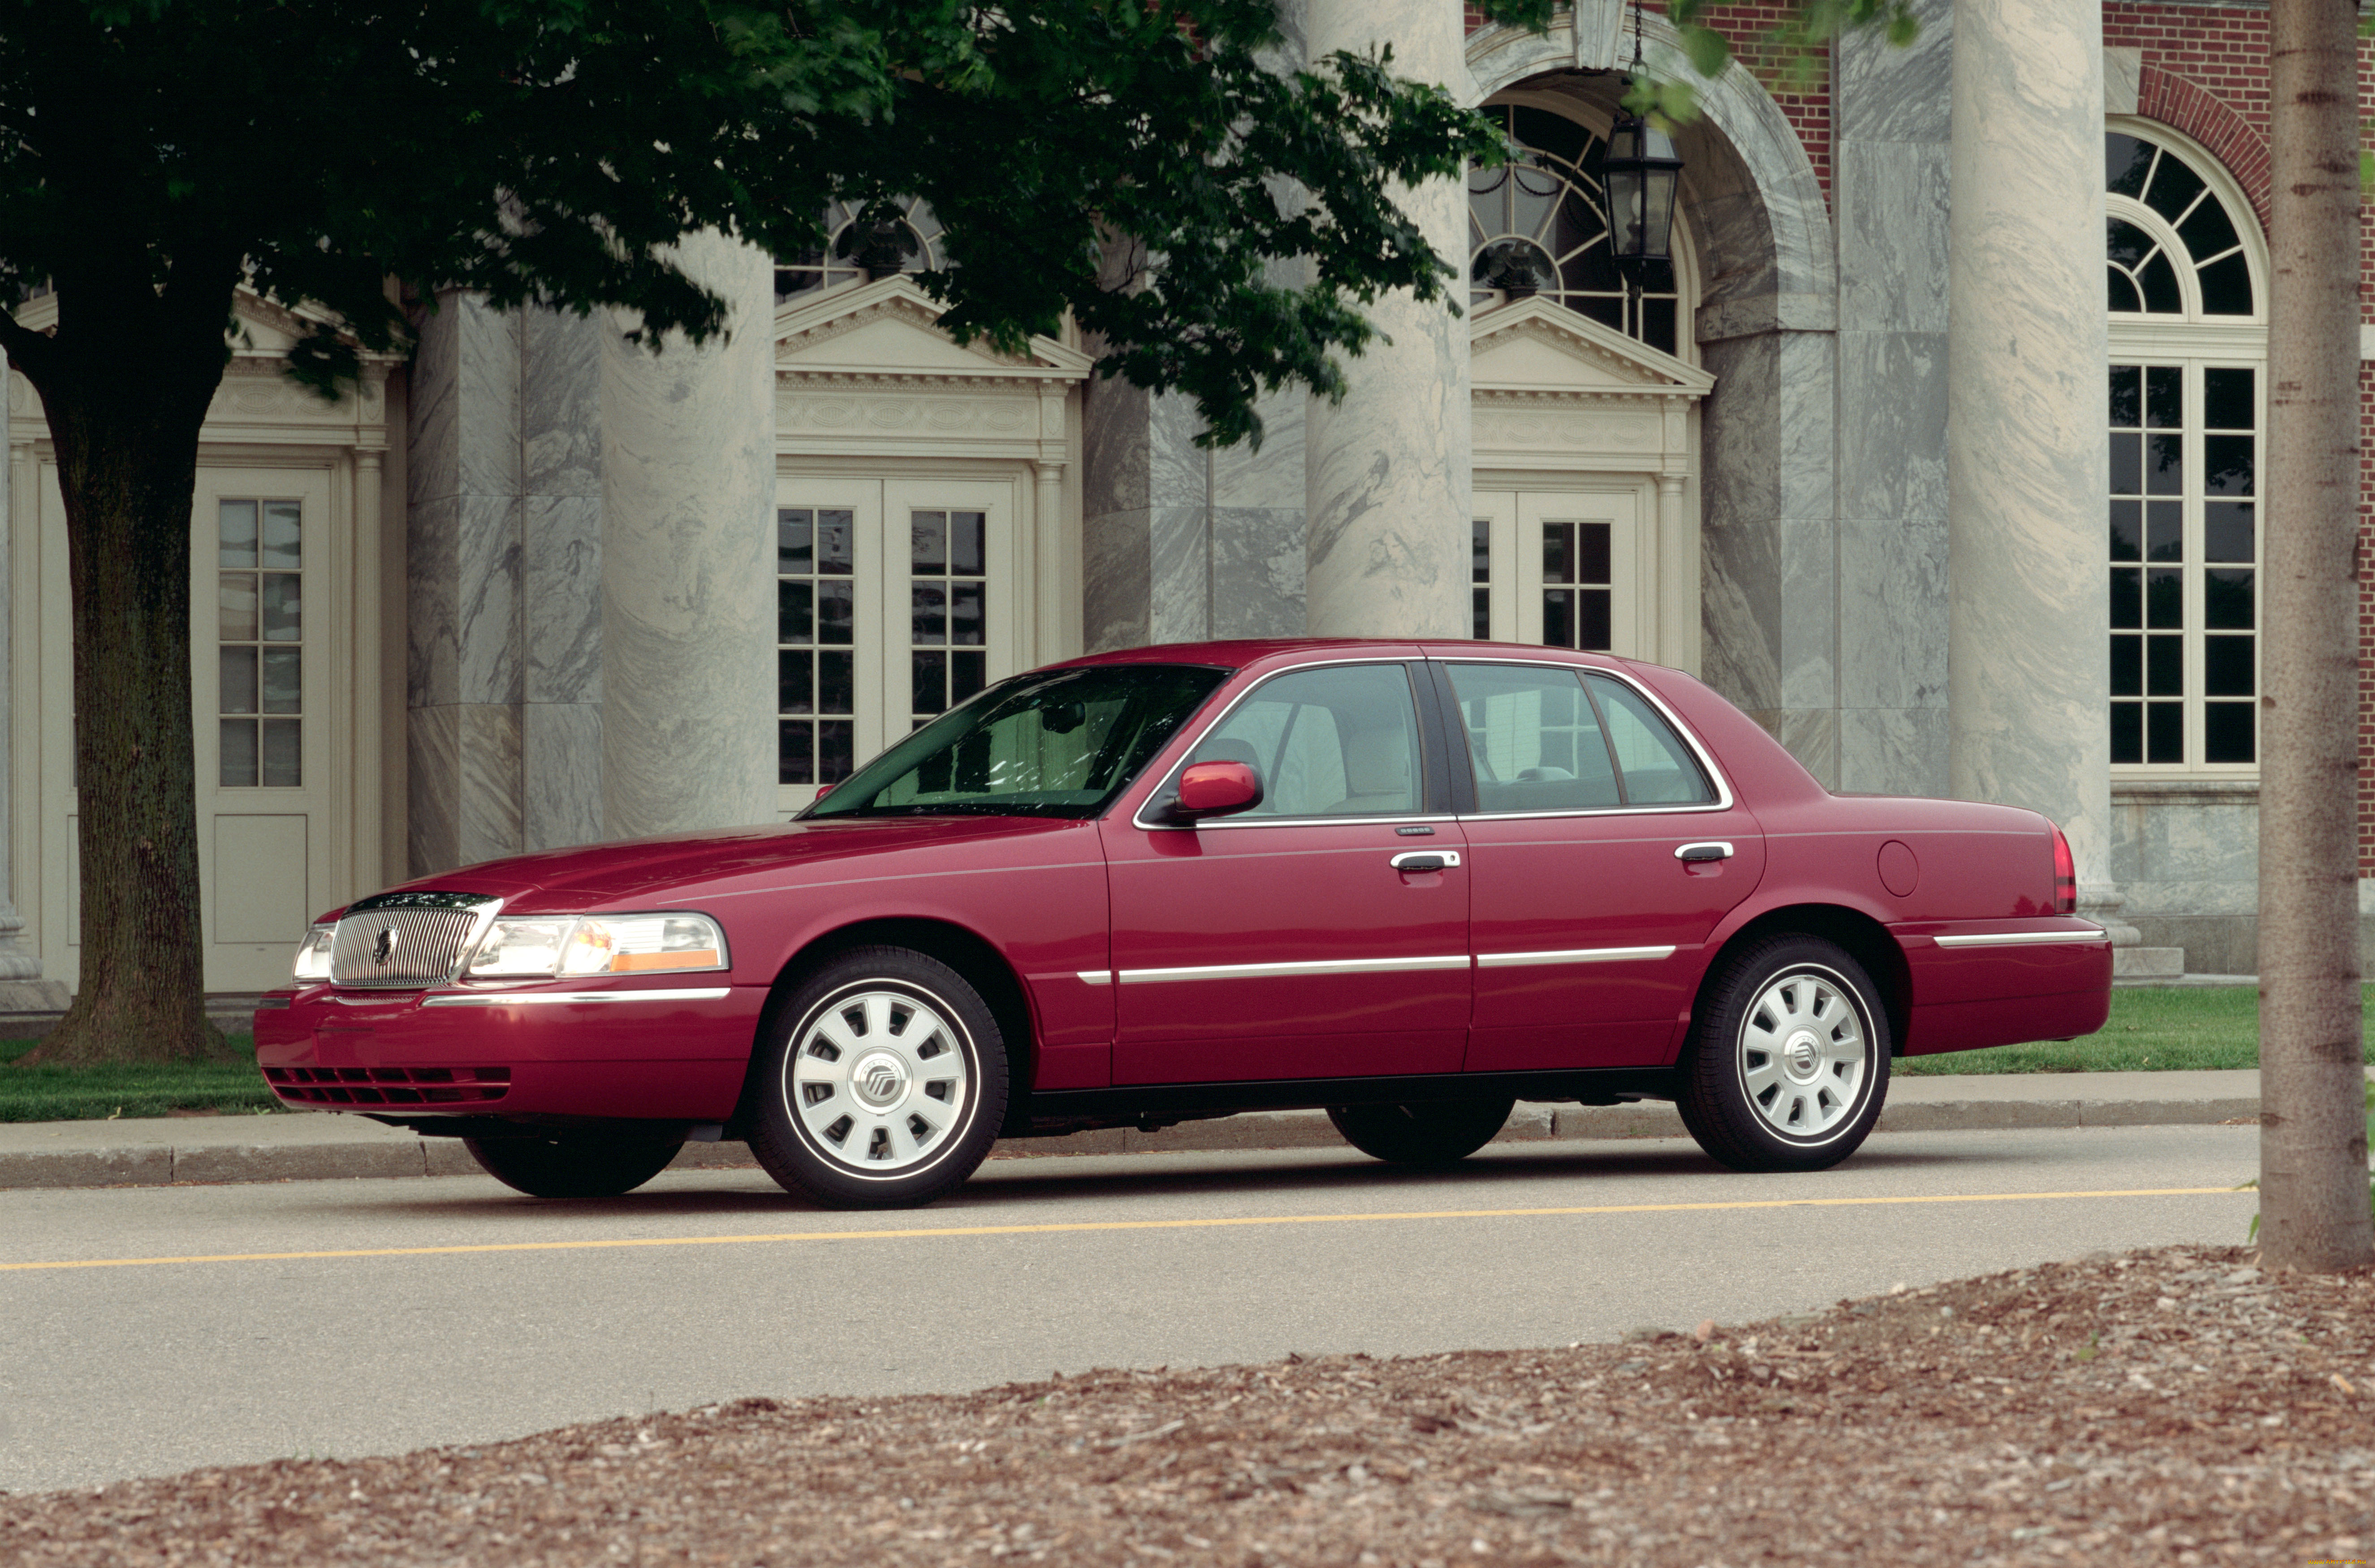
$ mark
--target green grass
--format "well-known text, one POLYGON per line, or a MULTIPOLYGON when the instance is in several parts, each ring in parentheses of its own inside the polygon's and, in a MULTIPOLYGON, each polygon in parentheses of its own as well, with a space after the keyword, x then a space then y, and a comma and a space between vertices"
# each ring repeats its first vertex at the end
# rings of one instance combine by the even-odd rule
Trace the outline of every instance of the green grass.
POLYGON ((228 1036, 234 1057, 217 1063, 82 1067, 19 1067, 13 1065, 40 1043, 31 1039, 0 1042, 0 1122, 73 1120, 160 1116, 176 1111, 216 1111, 227 1114, 274 1112, 281 1109, 254 1066, 253 1035, 243 1033, 228 1036))
MULTIPOLYGON (((2114 992, 2109 1020, 2097 1034, 2066 1043, 2044 1043, 1902 1059, 1892 1067, 1896 1075, 2251 1068, 2258 1065, 2257 991, 2251 987, 2120 989, 2114 992)), ((227 1114, 277 1112, 282 1109, 254 1066, 252 1035, 230 1036, 237 1058, 219 1063, 78 1068, 12 1066, 39 1042, 28 1040, 0 1042, 0 1123, 159 1116, 176 1111, 213 1111, 227 1114)), ((2375 1005, 2375 985, 2369 985, 2367 999, 2375 1005)))
MULTIPOLYGON (((1894 1075, 1919 1075, 2255 1068, 2258 1065, 2258 992, 2254 986, 2221 987, 2121 988, 2113 992, 2109 1018, 2099 1032, 2065 1043, 2041 1043, 1901 1059, 1892 1066, 1894 1075)), ((2365 1000, 2375 1003, 2375 984, 2363 991, 2365 1000)))

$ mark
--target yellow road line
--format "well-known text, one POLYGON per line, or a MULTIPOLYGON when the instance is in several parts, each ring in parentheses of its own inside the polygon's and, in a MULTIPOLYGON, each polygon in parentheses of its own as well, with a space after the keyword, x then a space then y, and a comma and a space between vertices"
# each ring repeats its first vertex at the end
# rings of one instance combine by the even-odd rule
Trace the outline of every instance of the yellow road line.
POLYGON ((1090 1221, 535 1242, 0 1263, 0 1272, 485 1254, 906 1239, 931 1239, 1139 1231, 1173 1231, 1282 1225, 1624 1215, 1713 1211, 2231 1195, 2233 1186, 1987 1194, 1801 1198, 1646 1204, 1090 1221))

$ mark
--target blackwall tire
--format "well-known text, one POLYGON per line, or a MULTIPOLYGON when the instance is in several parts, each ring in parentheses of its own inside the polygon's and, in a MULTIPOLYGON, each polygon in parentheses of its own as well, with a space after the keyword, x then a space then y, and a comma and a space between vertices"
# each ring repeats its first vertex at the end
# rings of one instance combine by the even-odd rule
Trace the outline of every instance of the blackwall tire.
POLYGON ((587 1198, 619 1197, 644 1185, 666 1168, 682 1147, 682 1139, 654 1139, 608 1133, 463 1139, 466 1149, 487 1173, 515 1190, 542 1198, 587 1198))
POLYGON ((786 1190, 835 1208, 903 1208, 927 1204, 967 1180, 993 1146, 1005 1114, 1010 1084, 1006 1043, 994 1015, 975 986, 951 966, 916 950, 885 946, 852 949, 827 961, 789 998, 758 1053, 746 1116, 751 1150, 761 1164, 786 1190))
POLYGON ((1707 1155, 1734 1169, 1748 1172, 1813 1171, 1834 1166, 1852 1154, 1870 1134, 1885 1104, 1892 1050, 1889 1021, 1870 977, 1854 958, 1833 942, 1808 935, 1785 935, 1761 940, 1727 959, 1696 1022, 1682 1069, 1678 1106, 1685 1126, 1707 1155))
POLYGON ((1457 1163, 1491 1141, 1506 1124, 1515 1103, 1511 1099, 1480 1101, 1466 1100, 1403 1104, 1370 1104, 1328 1108, 1329 1117, 1347 1141, 1359 1150, 1387 1162, 1421 1166, 1440 1166, 1457 1163))

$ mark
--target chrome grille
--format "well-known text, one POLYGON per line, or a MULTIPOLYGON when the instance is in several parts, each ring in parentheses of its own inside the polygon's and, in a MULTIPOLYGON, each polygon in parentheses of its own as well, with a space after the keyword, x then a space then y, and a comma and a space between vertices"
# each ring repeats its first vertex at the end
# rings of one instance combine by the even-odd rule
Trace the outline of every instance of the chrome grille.
POLYGON ((429 891, 380 894, 356 902, 339 921, 333 942, 332 976, 335 984, 352 987, 423 987, 450 980, 484 919, 490 917, 500 901, 485 896, 429 891))

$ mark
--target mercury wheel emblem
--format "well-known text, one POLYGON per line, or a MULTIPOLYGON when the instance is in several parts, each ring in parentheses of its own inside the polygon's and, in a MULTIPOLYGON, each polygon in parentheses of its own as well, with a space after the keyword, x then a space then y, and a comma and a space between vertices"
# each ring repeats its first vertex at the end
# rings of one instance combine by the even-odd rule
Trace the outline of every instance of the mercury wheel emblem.
POLYGON ((375 964, 384 965, 388 962, 395 949, 396 939, 395 929, 390 926, 384 926, 379 929, 371 950, 371 955, 375 964))
POLYGON ((1791 1036, 1784 1048, 1789 1067, 1794 1075, 1802 1078, 1813 1075, 1820 1064, 1818 1043, 1811 1032, 1801 1031, 1791 1036))
POLYGON ((863 1087, 868 1097, 879 1102, 889 1100, 900 1087, 901 1076, 895 1067, 887 1062, 877 1062, 868 1072, 863 1087))

